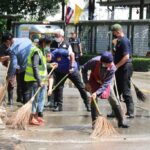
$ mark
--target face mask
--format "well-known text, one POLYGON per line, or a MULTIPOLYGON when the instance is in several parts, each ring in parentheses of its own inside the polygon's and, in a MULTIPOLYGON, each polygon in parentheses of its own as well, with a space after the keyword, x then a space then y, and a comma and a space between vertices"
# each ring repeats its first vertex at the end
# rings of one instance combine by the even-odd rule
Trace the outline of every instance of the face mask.
POLYGON ((55 38, 55 41, 59 43, 61 42, 61 38, 55 38))
POLYGON ((107 67, 106 65, 102 63, 102 67, 104 68, 108 68, 107 67))
POLYGON ((44 48, 44 51, 47 52, 45 53, 50 52, 50 48, 51 47, 47 46, 44 48))

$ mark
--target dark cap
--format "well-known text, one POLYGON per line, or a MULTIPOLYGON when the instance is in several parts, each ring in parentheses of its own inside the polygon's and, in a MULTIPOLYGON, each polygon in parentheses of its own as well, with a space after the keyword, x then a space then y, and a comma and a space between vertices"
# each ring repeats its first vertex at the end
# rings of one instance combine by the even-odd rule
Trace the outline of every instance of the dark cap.
POLYGON ((119 24, 115 24, 111 26, 111 31, 118 31, 122 30, 122 26, 119 24))
POLYGON ((44 42, 48 44, 49 43, 52 41, 52 37, 45 35, 43 35, 39 40, 39 45, 40 45, 44 42))
POLYGON ((12 40, 13 36, 11 33, 7 32, 5 33, 3 33, 1 40, 2 43, 7 41, 8 40, 12 40))
POLYGON ((101 53, 101 60, 100 58, 101 62, 107 63, 111 63, 113 60, 113 56, 111 52, 105 51, 101 53))

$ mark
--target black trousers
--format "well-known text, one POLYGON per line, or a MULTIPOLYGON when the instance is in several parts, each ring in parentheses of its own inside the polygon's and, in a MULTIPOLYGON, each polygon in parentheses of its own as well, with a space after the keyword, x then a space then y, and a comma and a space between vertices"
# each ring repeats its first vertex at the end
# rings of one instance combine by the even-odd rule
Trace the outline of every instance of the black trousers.
POLYGON ((133 68, 132 63, 127 63, 121 67, 116 71, 115 76, 116 74, 116 79, 117 85, 119 96, 121 96, 122 95, 126 104, 127 110, 127 115, 134 114, 134 105, 131 93, 131 79, 133 71, 133 68))
MULTIPOLYGON (((74 71, 73 73, 69 74, 69 75, 65 80, 60 83, 58 87, 54 90, 54 104, 55 106, 62 105, 63 103, 63 92, 64 84, 67 78, 69 78, 74 84, 79 91, 85 105, 88 105, 89 103, 88 96, 85 90, 83 83, 82 83, 80 75, 78 71, 74 71)), ((67 74, 58 73, 60 72, 55 72, 54 75, 54 85, 55 85, 67 74)))

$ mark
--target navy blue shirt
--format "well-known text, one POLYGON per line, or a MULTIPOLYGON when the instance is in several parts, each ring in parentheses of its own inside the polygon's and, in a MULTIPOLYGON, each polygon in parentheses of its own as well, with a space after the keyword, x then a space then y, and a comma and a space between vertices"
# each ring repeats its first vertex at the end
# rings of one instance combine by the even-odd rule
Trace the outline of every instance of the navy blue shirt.
POLYGON ((126 37, 122 37, 121 39, 117 41, 115 54, 114 57, 114 63, 117 64, 125 55, 129 54, 130 57, 128 61, 126 62, 130 62, 133 60, 131 59, 132 51, 131 44, 128 38, 126 37))

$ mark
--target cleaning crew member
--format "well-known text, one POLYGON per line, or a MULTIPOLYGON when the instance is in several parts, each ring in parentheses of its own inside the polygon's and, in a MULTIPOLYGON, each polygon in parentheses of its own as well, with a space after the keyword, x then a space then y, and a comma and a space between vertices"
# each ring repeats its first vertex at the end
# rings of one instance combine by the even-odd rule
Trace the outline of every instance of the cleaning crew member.
MULTIPOLYGON (((57 29, 55 32, 56 40, 58 43, 58 48, 51 52, 52 60, 54 62, 58 63, 58 67, 54 72, 54 85, 55 85, 67 74, 69 74, 68 77, 74 84, 78 89, 82 98, 87 109, 87 111, 90 111, 90 109, 88 97, 83 84, 77 67, 77 63, 76 63, 74 58, 74 54, 71 47, 68 43, 64 41, 64 31, 61 29, 57 29)), ((65 79, 54 91, 54 100, 55 106, 54 111, 62 111, 63 109, 63 89, 65 81, 65 79)))
MULTIPOLYGON (((47 65, 45 54, 44 56, 44 51, 40 50, 38 47, 34 46, 33 46, 30 51, 29 55, 28 56, 27 66, 26 67, 24 80, 25 80, 29 95, 30 98, 34 95, 38 88, 38 87, 42 87, 41 89, 43 93, 44 80, 45 82, 47 75, 47 68, 46 63, 47 65)), ((32 104, 32 113, 30 121, 30 124, 36 125, 40 125, 40 122, 44 120, 42 120, 37 115, 37 113, 43 113, 41 112, 37 112, 39 111, 37 107, 39 102, 39 97, 40 91, 39 93, 36 97, 32 104)), ((44 100, 42 96, 41 102, 42 101, 44 100)), ((43 104, 44 106, 44 103, 43 104)))
POLYGON ((93 58, 83 65, 82 70, 83 80, 85 84, 86 89, 91 93, 91 98, 92 96, 91 103, 91 114, 93 125, 93 129, 94 127, 94 123, 97 117, 98 117, 98 113, 94 103, 92 100, 92 99, 96 99, 98 97, 108 99, 115 113, 116 117, 118 121, 118 127, 124 128, 128 128, 128 125, 125 124, 124 121, 121 108, 120 105, 115 96, 112 83, 112 80, 116 70, 116 68, 113 62, 113 57, 111 53, 106 51, 102 52, 101 56, 98 56, 93 58), (91 72, 89 79, 88 77, 88 73, 89 69, 91 72))

